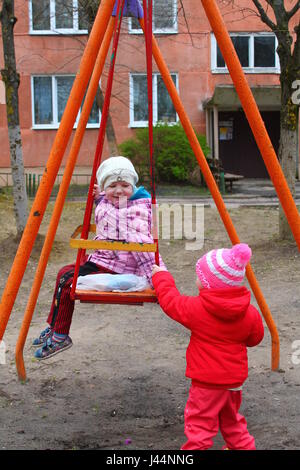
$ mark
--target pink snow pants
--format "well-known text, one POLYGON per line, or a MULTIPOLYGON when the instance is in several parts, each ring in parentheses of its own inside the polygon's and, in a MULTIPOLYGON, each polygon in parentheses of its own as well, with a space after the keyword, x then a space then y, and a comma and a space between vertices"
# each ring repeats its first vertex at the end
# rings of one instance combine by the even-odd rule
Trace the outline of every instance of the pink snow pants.
POLYGON ((213 438, 217 435, 219 428, 226 444, 226 447, 231 450, 255 450, 255 439, 248 433, 246 419, 238 413, 242 399, 242 391, 236 391, 213 389, 206 389, 192 383, 187 403, 185 409, 185 434, 187 438, 187 442, 180 448, 183 450, 205 450, 210 448, 213 444, 213 438))

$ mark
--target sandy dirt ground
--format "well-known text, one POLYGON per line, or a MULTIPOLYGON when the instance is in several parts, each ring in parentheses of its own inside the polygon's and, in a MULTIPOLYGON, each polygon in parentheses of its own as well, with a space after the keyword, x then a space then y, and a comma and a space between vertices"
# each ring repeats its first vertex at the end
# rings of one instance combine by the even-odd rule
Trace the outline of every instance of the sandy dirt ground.
MULTIPOLYGON (((6 346, 6 364, 0 365, 0 449, 179 449, 185 438, 183 414, 189 387, 189 380, 185 378, 185 354, 190 332, 167 317, 157 305, 148 304, 143 307, 77 304, 70 334, 74 343, 71 349, 41 363, 33 359, 32 339, 44 328, 57 271, 62 265, 72 263, 76 255, 68 246, 68 239, 74 228, 82 222, 84 205, 77 202, 70 202, 66 206, 49 263, 24 352, 28 380, 24 383, 18 382, 14 359, 15 346, 49 216, 48 210, 22 283, 4 338, 6 346)), ((271 372, 271 338, 265 323, 265 340, 257 347, 249 350, 249 377, 244 386, 242 412, 246 415, 250 432, 255 436, 258 449, 299 449, 300 435, 299 408, 300 404, 300 363, 295 341, 300 341, 300 256, 295 244, 278 241, 278 209, 270 208, 242 208, 228 210, 241 240, 250 244, 253 250, 252 266, 278 329, 280 340, 280 369, 275 372, 271 372)), ((185 251, 186 240, 163 240, 160 245, 161 253, 181 292, 196 296, 194 265, 199 256, 209 249, 231 245, 216 209, 205 207, 205 245, 200 251, 185 251)), ((2 197, 0 202, 1 236, 0 258, 1 264, 0 285, 2 293, 16 249, 12 234, 13 220, 11 201, 2 197)), ((213 449, 220 449, 223 443, 222 437, 218 434, 213 449)))

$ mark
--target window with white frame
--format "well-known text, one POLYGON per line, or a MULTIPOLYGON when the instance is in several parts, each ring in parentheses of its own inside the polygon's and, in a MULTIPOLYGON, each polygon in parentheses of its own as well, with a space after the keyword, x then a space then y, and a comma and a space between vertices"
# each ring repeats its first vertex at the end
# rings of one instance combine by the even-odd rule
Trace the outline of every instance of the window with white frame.
MULTIPOLYGON (((32 76, 32 105, 33 127, 35 129, 45 129, 58 128, 60 122, 71 91, 75 76, 71 75, 48 76, 42 75, 44 76, 32 76)), ((88 121, 87 127, 92 128, 98 128, 99 126, 101 114, 95 99, 88 121)), ((80 115, 80 111, 76 119, 75 128, 76 126, 80 115)))
MULTIPOLYGON (((177 33, 178 29, 177 24, 177 0, 153 0, 153 32, 159 34, 168 34, 177 33)), ((136 34, 141 34, 142 30, 137 19, 135 18, 129 18, 129 32, 136 34)))
MULTIPOLYGON (((147 74, 130 74, 130 127, 144 127, 148 126, 148 106, 147 83, 147 74)), ((159 74, 153 74, 153 123, 163 122, 172 124, 178 122, 178 117, 171 99, 162 78, 159 74)), ((178 78, 177 74, 171 74, 173 81, 178 89, 178 78)))
MULTIPOLYGON (((231 33, 230 35, 236 51, 244 71, 247 73, 280 73, 279 58, 276 51, 277 47, 277 39, 274 33, 231 33)), ((228 73, 228 70, 221 52, 219 48, 214 34, 211 34, 211 41, 212 45, 211 50, 211 64, 212 72, 217 73, 228 73)))
POLYGON ((88 24, 86 15, 82 7, 83 4, 83 0, 30 0, 29 3, 30 31, 31 34, 87 34, 88 24))

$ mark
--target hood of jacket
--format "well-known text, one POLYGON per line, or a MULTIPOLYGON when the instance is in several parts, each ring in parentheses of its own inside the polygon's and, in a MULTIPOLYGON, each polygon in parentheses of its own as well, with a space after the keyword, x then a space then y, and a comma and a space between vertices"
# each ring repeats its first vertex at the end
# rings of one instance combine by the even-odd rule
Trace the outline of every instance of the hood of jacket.
POLYGON ((244 316, 250 304, 251 298, 251 293, 246 287, 243 286, 239 287, 235 287, 220 289, 204 289, 200 290, 200 296, 203 306, 208 313, 226 322, 235 321, 244 316))
POLYGON ((147 198, 147 199, 152 197, 151 196, 147 190, 142 186, 138 187, 137 189, 136 185, 133 189, 134 189, 132 196, 131 195, 130 200, 133 200, 147 198))

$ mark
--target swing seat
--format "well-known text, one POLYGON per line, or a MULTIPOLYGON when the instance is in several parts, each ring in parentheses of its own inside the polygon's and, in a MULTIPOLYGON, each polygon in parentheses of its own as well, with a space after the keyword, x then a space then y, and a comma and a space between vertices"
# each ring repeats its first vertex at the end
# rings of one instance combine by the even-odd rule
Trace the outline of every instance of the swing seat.
MULTIPOLYGON (((93 167, 92 176, 88 196, 88 204, 86 208, 84 219, 84 231, 79 226, 73 234, 70 241, 70 246, 78 250, 78 254, 75 269, 75 281, 71 291, 72 298, 80 300, 81 302, 108 303, 132 305, 143 305, 144 302, 157 302, 155 291, 151 289, 141 292, 130 292, 124 293, 89 291, 81 291, 75 288, 76 286, 80 256, 84 253, 86 249, 94 249, 118 251, 149 252, 155 253, 157 260, 159 255, 158 246, 158 242, 149 244, 101 240, 76 239, 76 237, 81 231, 86 239, 91 231, 96 231, 95 225, 89 225, 89 230, 87 231, 88 222, 91 216, 91 206, 92 189, 96 176, 96 171, 101 161, 104 139, 104 134, 107 120, 111 94, 114 69, 123 13, 124 1, 119 0, 116 7, 116 16, 120 19, 115 23, 114 32, 113 49, 111 59, 102 115, 93 167)), ((152 125, 153 121, 152 92, 152 65, 151 61, 152 55, 152 10, 151 8, 150 15, 149 25, 147 25, 146 43, 147 63, 148 91, 148 107, 149 111, 148 115, 149 127, 149 145, 150 165, 152 196, 152 205, 156 204, 155 194, 154 173, 153 146, 151 143, 153 140, 153 132, 152 125)), ((142 9, 137 16, 142 17, 142 9)))
MULTIPOLYGON (((148 289, 138 292, 118 292, 96 291, 75 289, 73 297, 74 300, 78 300, 82 303, 116 304, 125 305, 143 305, 143 303, 157 303, 157 297, 154 289, 148 289)), ((70 241, 70 246, 75 249, 107 249, 121 251, 133 251, 156 252, 156 244, 148 244, 101 240, 95 240, 75 239, 82 232, 82 224, 75 229, 75 230, 71 236, 70 241)), ((89 229, 89 233, 96 233, 96 224, 90 224, 89 229)))
POLYGON ((82 303, 90 303, 109 304, 132 305, 143 305, 143 303, 157 303, 157 299, 155 291, 152 289, 148 289, 140 292, 120 293, 113 292, 91 291, 80 290, 76 289, 75 291, 74 300, 78 300, 82 303))

